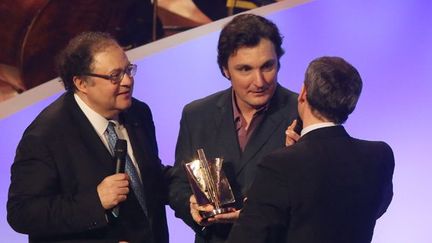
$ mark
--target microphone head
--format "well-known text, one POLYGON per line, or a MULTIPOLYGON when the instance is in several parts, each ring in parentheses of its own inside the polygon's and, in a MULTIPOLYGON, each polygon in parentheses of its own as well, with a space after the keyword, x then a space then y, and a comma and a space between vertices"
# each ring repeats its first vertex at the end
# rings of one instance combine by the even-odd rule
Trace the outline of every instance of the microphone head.
POLYGON ((300 135, 303 128, 303 122, 299 116, 296 118, 297 122, 297 123, 294 129, 295 132, 300 135))
POLYGON ((127 152, 127 141, 123 139, 118 139, 116 142, 114 150, 114 154, 117 155, 115 156, 121 158, 126 156, 127 152))

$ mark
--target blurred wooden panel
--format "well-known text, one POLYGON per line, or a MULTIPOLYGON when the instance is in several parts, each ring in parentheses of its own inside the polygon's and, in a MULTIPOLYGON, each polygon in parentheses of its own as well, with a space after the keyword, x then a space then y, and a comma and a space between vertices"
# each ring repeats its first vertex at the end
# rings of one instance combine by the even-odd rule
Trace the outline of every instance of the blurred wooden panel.
MULTIPOLYGON (((12 87, 23 87, 23 90, 27 90, 53 78, 56 76, 54 61, 60 50, 64 48, 68 41, 79 33, 86 31, 99 31, 108 32, 118 39, 121 45, 128 48, 139 46, 152 40, 153 8, 149 0, 28 0, 24 1, 8 0, 2 0, 0 4, 0 54, 0 63, 12 67, 0 70, 0 76, 6 77, 10 75, 3 73, 14 68, 18 70, 21 85, 16 85, 14 80, 2 80, 3 84, 10 82, 12 87)), ((159 33, 161 36, 161 28, 159 24, 159 33)))

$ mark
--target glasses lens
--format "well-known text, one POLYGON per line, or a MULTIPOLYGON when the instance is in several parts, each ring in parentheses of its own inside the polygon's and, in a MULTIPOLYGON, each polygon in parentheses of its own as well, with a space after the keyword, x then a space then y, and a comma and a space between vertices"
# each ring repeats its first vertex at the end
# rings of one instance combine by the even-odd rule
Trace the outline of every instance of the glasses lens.
POLYGON ((110 78, 112 82, 116 84, 119 83, 120 83, 124 76, 125 72, 123 71, 120 72, 120 73, 113 75, 112 74, 110 78))
POLYGON ((126 69, 126 74, 128 74, 128 76, 133 77, 135 76, 137 69, 137 65, 135 64, 130 64, 126 69))
POLYGON ((133 64, 130 64, 126 69, 121 71, 120 73, 113 75, 110 76, 110 80, 114 83, 116 84, 121 82, 123 79, 125 74, 126 74, 130 77, 134 77, 136 73, 137 69, 137 65, 133 64))

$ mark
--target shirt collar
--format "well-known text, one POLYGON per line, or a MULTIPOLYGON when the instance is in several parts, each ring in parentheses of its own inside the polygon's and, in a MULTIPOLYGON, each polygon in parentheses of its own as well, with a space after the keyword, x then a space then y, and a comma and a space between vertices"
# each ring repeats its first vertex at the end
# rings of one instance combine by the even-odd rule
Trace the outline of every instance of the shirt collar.
POLYGON ((302 129, 301 133, 301 137, 302 137, 306 134, 314 130, 327 127, 337 126, 338 124, 331 122, 321 122, 323 123, 318 123, 310 125, 302 129))
POLYGON ((106 118, 102 116, 89 107, 75 92, 74 96, 75 100, 80 108, 83 112, 94 128, 99 136, 103 136, 105 132, 109 122, 106 118))

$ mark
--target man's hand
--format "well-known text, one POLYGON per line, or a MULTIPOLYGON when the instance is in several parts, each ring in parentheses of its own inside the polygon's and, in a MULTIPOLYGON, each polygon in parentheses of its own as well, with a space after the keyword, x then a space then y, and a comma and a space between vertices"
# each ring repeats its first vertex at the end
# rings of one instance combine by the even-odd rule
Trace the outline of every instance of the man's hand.
POLYGON ((198 204, 194 195, 191 195, 189 199, 190 203, 190 212, 193 219, 198 225, 202 226, 206 226, 210 224, 209 222, 200 215, 199 211, 210 211, 214 209, 212 205, 200 206, 198 204))
POLYGON ((297 120, 295 119, 292 123, 286 130, 285 132, 286 136, 286 140, 285 144, 286 146, 290 146, 294 144, 299 140, 300 136, 300 135, 295 132, 294 130, 297 124, 297 120))
POLYGON ((229 208, 231 211, 227 213, 219 214, 208 220, 209 222, 216 223, 234 223, 239 217, 239 215, 241 210, 237 210, 233 208, 229 208))
POLYGON ((202 218, 202 217, 199 212, 202 211, 206 211, 206 212, 214 210, 213 206, 209 204, 204 206, 199 206, 194 195, 191 195, 190 200, 190 212, 192 217, 197 224, 203 226, 207 226, 216 223, 233 223, 237 220, 239 216, 240 210, 236 210, 235 208, 229 208, 230 211, 226 213, 216 215, 216 216, 206 219, 202 218))
POLYGON ((97 187, 97 191, 101 202, 104 209, 110 209, 116 206, 121 202, 125 201, 129 192, 129 178, 127 174, 123 173, 119 173, 106 177, 97 187))

